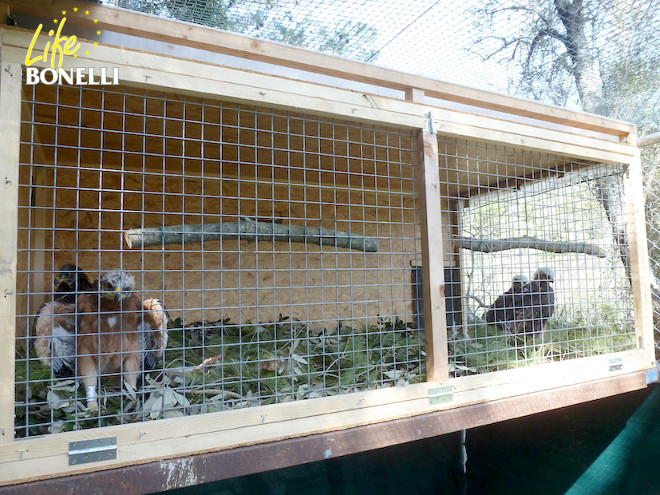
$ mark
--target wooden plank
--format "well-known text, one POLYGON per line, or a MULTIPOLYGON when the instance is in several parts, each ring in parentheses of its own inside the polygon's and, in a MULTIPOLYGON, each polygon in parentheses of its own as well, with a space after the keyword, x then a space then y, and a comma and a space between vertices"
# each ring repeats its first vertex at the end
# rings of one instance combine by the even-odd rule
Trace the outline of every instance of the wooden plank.
POLYGON ((35 495, 59 493, 137 494, 147 492, 168 490, 312 462, 325 460, 436 436, 493 423, 600 399, 621 393, 642 389, 646 386, 643 373, 634 373, 530 395, 505 399, 486 404, 479 404, 334 432, 319 434, 227 450, 81 475, 52 479, 0 489, 0 495, 31 493, 35 495), (172 476, 172 472, 181 473, 181 476, 172 476))
POLYGON ((639 152, 629 164, 628 173, 624 179, 624 187, 627 211, 627 232, 630 254, 632 285, 634 306, 635 328, 639 347, 647 351, 650 364, 655 364, 654 338, 651 284, 646 231, 645 207, 644 203, 642 169, 639 152))
MULTIPOLYGON (((497 420, 505 420, 563 406, 562 402, 555 397, 551 402, 545 401, 538 405, 537 397, 548 397, 556 388, 533 394, 519 394, 509 397, 518 399, 516 409, 508 408, 501 410, 499 415, 476 418, 465 414, 464 406, 484 404, 481 410, 486 411, 499 401, 463 403, 460 407, 430 409, 427 398, 399 405, 395 410, 398 414, 392 414, 392 407, 371 408, 357 417, 352 411, 330 412, 321 416, 279 423, 276 430, 266 424, 198 435, 193 434, 186 436, 185 440, 165 438, 142 444, 135 443, 126 445, 119 438, 118 459, 102 465, 68 466, 68 443, 61 441, 61 454, 52 456, 48 461, 27 456, 20 460, 3 465, 3 484, 8 479, 13 482, 47 478, 72 473, 89 472, 102 468, 110 468, 120 465, 129 466, 153 460, 179 457, 186 454, 180 447, 194 448, 198 454, 254 445, 296 437, 297 429, 302 423, 312 435, 334 431, 338 423, 348 424, 348 419, 352 420, 351 427, 368 426, 404 418, 409 422, 412 418, 435 413, 441 410, 463 412, 455 416, 452 425, 453 431, 476 426, 497 420)), ((644 373, 626 374, 608 379, 601 392, 602 396, 613 395, 646 387, 644 373), (630 380, 620 377, 635 377, 630 380)), ((593 399, 594 381, 577 385, 575 394, 571 398, 573 404, 593 399)), ((564 387, 559 387, 565 400, 570 396, 564 387)), ((29 454, 29 446, 24 446, 24 452, 29 454)), ((479 391, 471 391, 472 396, 479 391)))
POLYGON ((612 355, 589 358, 449 380, 448 385, 454 388, 453 401, 434 405, 429 404, 428 389, 434 384, 424 384, 288 403, 215 413, 191 417, 64 433, 20 441, 0 449, 0 485, 25 480, 146 462, 152 460, 249 445, 309 434, 321 433, 464 406, 498 400, 597 380, 609 375, 613 377, 628 374, 649 368, 646 358, 640 363, 640 351, 615 354, 624 362, 623 370, 608 372, 608 362, 612 355), (70 441, 106 437, 117 436, 119 448, 117 460, 100 465, 67 466, 68 445, 70 441))
MULTIPOLYGON (((0 65, 0 137, 0 171, 0 208, 3 213, 0 217, 0 320, 2 327, 0 334, 0 400, 0 445, 11 443, 13 438, 14 396, 15 329, 16 325, 16 289, 18 200, 21 100, 21 67, 17 64, 8 63, 3 61, 0 65)), ((0 50, 2 50, 2 36, 0 32, 0 50)))
MULTIPOLYGON (((216 98, 220 95, 227 101, 242 101, 288 109, 293 108, 333 117, 344 117, 352 120, 413 128, 424 126, 424 115, 431 107, 394 99, 334 88, 241 70, 171 58, 158 55, 106 46, 92 48, 88 57, 80 56, 74 61, 76 66, 103 67, 118 66, 121 81, 132 86, 147 88, 168 88, 179 93, 201 97, 216 98)), ((443 135, 485 140, 591 160, 615 163, 626 162, 635 151, 635 146, 505 120, 453 110, 437 108, 432 110, 443 135)), ((4 52, 10 61, 22 62, 31 39, 30 33, 11 28, 5 28, 11 46, 4 52)), ((71 62, 65 59, 64 68, 69 68, 71 62)), ((47 65, 42 61, 33 65, 38 66, 47 65)))
MULTIPOLYGON (((66 442, 113 435, 117 435, 123 445, 141 443, 169 438, 184 438, 191 435, 205 435, 248 426, 271 425, 274 432, 278 423, 350 410, 361 421, 368 415, 365 410, 389 405, 395 410, 407 402, 423 400, 428 401, 428 390, 435 385, 424 383, 402 387, 395 387, 336 396, 193 416, 88 430, 67 432, 40 438, 24 439, 10 447, 0 451, 0 463, 27 458, 38 458, 62 453, 66 442)), ((427 404, 423 409, 428 411, 456 407, 470 403, 492 400, 600 379, 609 376, 616 376, 650 368, 643 350, 619 353, 513 369, 485 374, 451 378, 448 383, 454 388, 455 396, 452 402, 431 406, 427 404), (609 371, 609 359, 619 359, 623 364, 622 370, 609 371)))
POLYGON ((417 88, 406 88, 405 93, 405 100, 417 103, 421 103, 421 104, 425 103, 425 95, 424 90, 417 88))
MULTIPOLYGON (((90 48, 90 56, 78 56, 76 65, 102 67, 121 66, 120 78, 141 87, 147 87, 146 81, 155 85, 151 72, 128 78, 124 67, 133 67, 139 69, 149 69, 167 74, 188 75, 209 79, 204 85, 218 83, 244 86, 252 91, 249 99, 254 102, 267 102, 274 93, 287 93, 294 96, 312 96, 316 104, 310 107, 298 102, 294 107, 325 110, 333 102, 344 102, 352 106, 344 115, 357 119, 362 116, 356 114, 358 108, 363 107, 390 111, 396 114, 420 116, 433 106, 421 106, 412 102, 408 103, 400 100, 330 87, 247 71, 185 60, 133 50, 104 46, 91 47, 82 42, 83 49, 90 48)), ((472 133, 463 131, 463 127, 457 132, 451 132, 453 125, 479 128, 482 132, 488 130, 502 131, 498 136, 515 135, 513 140, 484 137, 491 140, 526 146, 525 137, 537 138, 561 144, 575 145, 602 151, 611 151, 631 156, 634 152, 634 146, 558 130, 506 120, 502 118, 472 114, 468 112, 442 108, 434 108, 434 118, 438 122, 439 130, 463 137, 469 138, 472 133)), ((32 38, 30 32, 7 27, 7 43, 20 49, 15 53, 10 50, 5 53, 17 62, 23 61, 25 52, 32 38)), ((49 66, 44 61, 37 61, 34 66, 49 66)), ((71 59, 65 60, 63 67, 68 68, 71 59)), ((47 42, 42 38, 39 44, 47 42)), ((412 127, 418 126, 417 121, 412 127)))
MULTIPOLYGON (((634 131, 634 126, 628 123, 525 100, 481 90, 474 89, 409 74, 276 43, 259 40, 232 33, 224 32, 190 23, 176 21, 100 5, 89 5, 90 16, 72 16, 67 18, 67 22, 103 30, 108 30, 177 45, 181 45, 302 70, 334 77, 405 91, 412 87, 423 90, 428 96, 549 122, 581 128, 625 138, 634 131)), ((34 0, 28 3, 21 0, 7 0, 13 11, 49 17, 61 17, 61 11, 71 8, 69 0, 34 0)))
POLYGON ((448 378, 448 360, 446 310, 444 292, 443 238, 441 221, 442 211, 440 200, 440 192, 437 136, 420 129, 417 134, 417 167, 420 202, 420 217, 422 240, 422 274, 427 363, 427 379, 431 382, 445 382, 448 378))

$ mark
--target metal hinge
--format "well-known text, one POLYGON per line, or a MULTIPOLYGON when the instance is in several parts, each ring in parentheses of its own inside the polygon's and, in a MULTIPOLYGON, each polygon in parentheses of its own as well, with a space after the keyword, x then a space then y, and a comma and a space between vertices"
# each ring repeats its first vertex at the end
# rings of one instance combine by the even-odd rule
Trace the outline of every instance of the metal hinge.
POLYGON ((426 131, 431 134, 436 134, 437 132, 437 123, 434 119, 433 112, 429 111, 424 114, 427 118, 426 123, 426 131))
POLYGON ((430 405, 447 402, 451 402, 453 400, 453 396, 454 386, 442 386, 430 389, 429 389, 428 393, 430 405))
POLYGON ((116 459, 117 455, 117 437, 109 437, 104 438, 82 441, 69 442, 69 465, 77 465, 92 462, 111 460, 116 459))

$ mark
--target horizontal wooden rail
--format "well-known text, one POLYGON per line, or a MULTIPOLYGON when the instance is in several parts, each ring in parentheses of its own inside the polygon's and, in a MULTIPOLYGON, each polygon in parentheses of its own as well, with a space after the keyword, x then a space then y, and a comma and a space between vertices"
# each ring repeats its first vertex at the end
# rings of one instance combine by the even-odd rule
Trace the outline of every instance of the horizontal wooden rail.
MULTIPOLYGON (((423 91, 425 96, 470 105, 487 110, 493 110, 550 123, 564 125, 615 136, 624 141, 635 130, 635 126, 629 123, 586 113, 571 111, 558 107, 427 78, 273 42, 265 41, 181 21, 167 19, 117 8, 89 3, 84 6, 91 13, 86 16, 73 15, 66 18, 69 23, 175 44, 311 72, 403 91, 409 94, 413 91, 423 91)), ((71 9, 71 0, 5 0, 12 11, 39 16, 61 18, 63 10, 71 9)))
POLYGON ((485 403, 472 405, 338 431, 319 434, 160 461, 9 486, 0 487, 0 495, 21 494, 30 493, 36 495, 56 493, 138 494, 169 490, 318 461, 381 448, 454 432, 570 406, 646 388, 644 371, 485 403))

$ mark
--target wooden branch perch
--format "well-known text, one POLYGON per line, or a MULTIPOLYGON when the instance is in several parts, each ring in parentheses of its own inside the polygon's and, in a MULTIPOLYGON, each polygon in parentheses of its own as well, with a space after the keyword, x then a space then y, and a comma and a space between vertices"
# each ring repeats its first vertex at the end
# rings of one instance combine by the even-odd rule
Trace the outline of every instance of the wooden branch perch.
POLYGON ((378 244, 376 239, 353 235, 349 232, 333 230, 321 227, 312 227, 261 222, 249 219, 238 222, 224 222, 212 224, 182 225, 163 227, 136 229, 131 229, 124 232, 124 239, 129 249, 158 245, 192 243, 196 242, 226 240, 271 241, 285 241, 334 246, 368 252, 378 252, 378 244))
POLYGON ((569 242, 551 242, 528 236, 505 239, 489 239, 459 238, 460 247, 467 250, 489 253, 502 251, 512 249, 535 249, 548 252, 561 253, 578 253, 591 255, 603 258, 607 257, 607 253, 596 245, 587 243, 569 242))

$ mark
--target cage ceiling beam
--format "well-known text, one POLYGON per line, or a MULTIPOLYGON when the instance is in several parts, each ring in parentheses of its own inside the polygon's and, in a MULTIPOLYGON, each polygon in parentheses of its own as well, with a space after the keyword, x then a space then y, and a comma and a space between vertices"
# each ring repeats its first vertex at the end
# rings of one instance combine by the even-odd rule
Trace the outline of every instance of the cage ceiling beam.
MULTIPOLYGON (((168 19, 90 3, 85 5, 91 15, 83 17, 74 16, 67 18, 67 22, 97 29, 106 30, 248 59, 398 90, 411 94, 412 89, 423 91, 426 96, 469 105, 487 110, 503 112, 550 123, 570 126, 614 136, 623 141, 636 132, 634 124, 548 105, 414 75, 282 44, 261 40, 181 21, 168 19)), ((61 12, 70 8, 70 0, 6 0, 12 11, 41 16, 61 16, 61 12)))
MULTIPOLYGON (((257 104, 266 104, 278 108, 295 108, 335 117, 342 116, 355 121, 386 123, 416 129, 426 124, 424 113, 431 109, 440 134, 502 143, 596 161, 612 163, 627 163, 637 150, 636 146, 582 134, 576 129, 568 130, 550 129, 496 117, 435 107, 427 107, 416 103, 375 95, 366 95, 353 91, 215 65, 185 60, 127 49, 99 45, 92 54, 79 56, 77 61, 85 66, 100 67, 119 66, 121 83, 133 86, 150 88, 156 86, 167 87, 182 94, 214 98, 220 93, 228 101, 247 101, 257 104)), ((15 27, 6 27, 3 54, 10 61, 22 63, 32 38, 30 33, 15 27)), ((44 61, 36 61, 35 66, 48 66, 44 61)))

